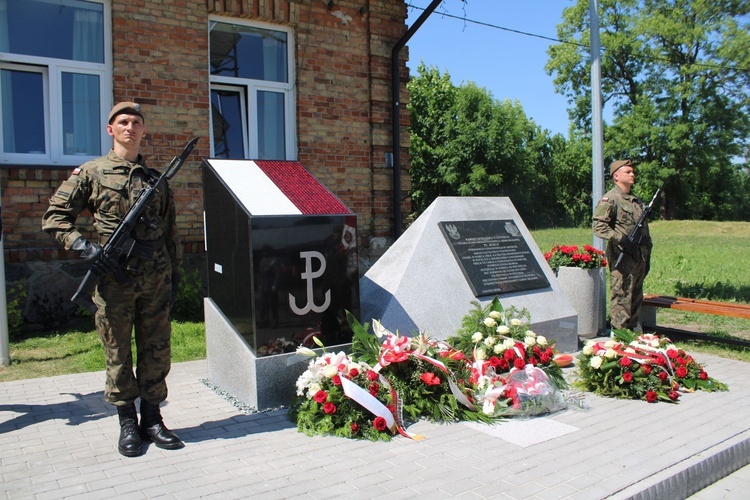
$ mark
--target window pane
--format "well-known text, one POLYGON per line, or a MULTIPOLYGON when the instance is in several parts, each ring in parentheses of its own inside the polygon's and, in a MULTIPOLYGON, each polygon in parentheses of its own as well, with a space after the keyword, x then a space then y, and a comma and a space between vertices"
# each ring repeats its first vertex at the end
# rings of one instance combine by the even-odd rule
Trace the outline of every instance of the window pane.
POLYGON ((35 56, 99 63, 104 63, 104 41, 103 4, 77 0, 61 0, 53 2, 42 0, 0 0, 0 6, 7 7, 7 16, 0 18, 0 32, 6 32, 8 37, 0 37, 0 51, 35 56))
POLYGON ((246 26, 221 23, 213 23, 211 27, 210 40, 211 53, 210 58, 211 74, 216 75, 269 81, 280 82, 287 82, 287 33, 246 26))
POLYGON ((0 91, 2 95, 2 112, 3 152, 9 153, 46 154, 43 86, 43 74, 36 72, 31 72, 3 69, 0 73, 0 91))
POLYGON ((244 100, 239 90, 212 90, 211 95, 212 121, 214 145, 214 157, 221 158, 244 159, 245 155, 243 125, 243 115, 242 111, 244 100))
POLYGON ((65 155, 101 155, 100 137, 103 126, 100 122, 100 110, 99 77, 95 75, 62 73, 63 135, 63 147, 65 155))
POLYGON ((258 109, 258 125, 259 159, 267 159, 282 160, 286 159, 285 154, 285 126, 284 97, 283 93, 264 91, 258 91, 257 105, 258 109))

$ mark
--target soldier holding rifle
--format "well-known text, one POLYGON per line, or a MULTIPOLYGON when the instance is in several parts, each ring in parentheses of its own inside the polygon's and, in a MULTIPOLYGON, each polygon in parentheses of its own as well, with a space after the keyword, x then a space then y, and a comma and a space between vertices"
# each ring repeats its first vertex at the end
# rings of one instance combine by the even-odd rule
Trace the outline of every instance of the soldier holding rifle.
POLYGON ((611 163, 610 170, 615 186, 605 194, 595 208, 593 219, 593 229, 594 235, 607 241, 606 256, 609 264, 611 297, 610 304, 611 326, 613 330, 626 328, 638 332, 642 331, 640 312, 643 299, 643 284, 649 269, 652 244, 649 234, 647 217, 652 205, 644 206, 643 202, 631 192, 635 179, 634 167, 630 160, 618 160, 611 163))
POLYGON ((146 132, 144 115, 140 106, 132 102, 122 102, 112 107, 105 130, 113 139, 113 147, 107 155, 86 163, 75 170, 50 199, 50 205, 43 217, 42 227, 68 249, 80 251, 83 259, 92 264, 87 279, 95 275, 96 290, 93 297, 96 328, 104 346, 106 362, 105 400, 117 408, 120 424, 118 451, 125 456, 141 455, 142 439, 152 441, 159 448, 174 449, 182 447, 182 441, 163 424, 159 406, 167 397, 166 377, 171 367, 171 342, 170 305, 176 295, 183 252, 176 230, 174 196, 165 181, 158 189, 151 189, 160 178, 159 173, 147 167, 140 153, 140 144, 146 132), (122 259, 114 259, 108 252, 107 240, 120 232, 119 227, 140 196, 148 191, 150 199, 128 234, 129 249, 122 259), (85 209, 92 214, 98 241, 88 241, 76 226, 76 219, 85 209), (134 373, 131 339, 134 330, 138 365, 134 373), (139 396, 141 420, 139 428, 135 404, 139 396))

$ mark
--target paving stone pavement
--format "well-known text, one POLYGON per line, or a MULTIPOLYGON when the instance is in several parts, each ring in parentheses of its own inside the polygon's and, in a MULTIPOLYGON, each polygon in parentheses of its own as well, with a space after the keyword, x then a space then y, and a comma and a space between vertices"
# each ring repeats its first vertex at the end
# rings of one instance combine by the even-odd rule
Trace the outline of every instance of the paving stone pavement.
POLYGON ((546 417, 502 423, 481 429, 474 424, 436 424, 421 420, 408 429, 428 437, 419 443, 399 436, 384 444, 329 437, 308 437, 297 432, 284 409, 247 415, 205 384, 207 373, 205 360, 175 364, 168 379, 170 393, 163 409, 166 424, 186 442, 184 449, 168 451, 146 444, 142 457, 126 458, 117 453, 118 424, 115 409, 102 401, 104 372, 88 373, 0 383, 0 493, 7 499, 114 498, 222 498, 447 498, 451 497, 516 499, 685 498, 712 500, 723 498, 748 498, 750 480, 750 428, 750 364, 711 356, 695 355, 712 376, 730 385, 728 393, 685 393, 678 405, 609 399, 588 395, 588 409, 569 409, 546 417))

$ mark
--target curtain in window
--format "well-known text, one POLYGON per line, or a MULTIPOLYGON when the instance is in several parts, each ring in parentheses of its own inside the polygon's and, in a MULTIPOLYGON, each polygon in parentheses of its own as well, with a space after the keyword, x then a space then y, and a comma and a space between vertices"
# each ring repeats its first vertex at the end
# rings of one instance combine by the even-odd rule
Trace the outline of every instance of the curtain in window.
MULTIPOLYGON (((73 118, 66 121, 69 125, 63 127, 63 133, 64 155, 77 154, 96 155, 101 154, 100 133, 100 109, 99 78, 94 75, 72 74, 72 87, 71 91, 72 105, 69 109, 73 118)), ((101 13, 93 10, 76 9, 74 14, 73 33, 73 59, 84 61, 103 61, 103 47, 101 36, 103 29, 103 21, 101 13)))

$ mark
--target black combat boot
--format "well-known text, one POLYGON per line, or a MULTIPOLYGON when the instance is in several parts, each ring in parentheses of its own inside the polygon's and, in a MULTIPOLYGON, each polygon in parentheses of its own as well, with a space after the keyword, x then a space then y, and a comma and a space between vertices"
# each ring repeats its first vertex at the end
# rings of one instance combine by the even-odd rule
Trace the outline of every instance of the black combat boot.
POLYGON ((141 399, 140 412, 141 410, 141 437, 145 440, 153 442, 157 447, 165 449, 177 449, 183 446, 182 441, 171 431, 164 425, 158 404, 153 404, 141 399))
POLYGON ((123 406, 117 406, 120 426, 120 434, 118 444, 118 450, 120 454, 129 457, 139 456, 142 452, 141 447, 142 441, 139 433, 138 418, 134 402, 123 406))

